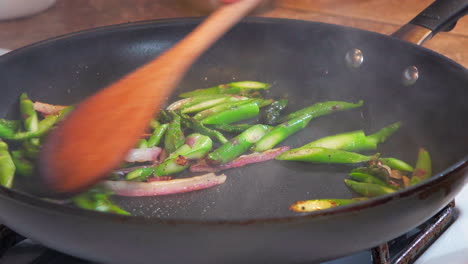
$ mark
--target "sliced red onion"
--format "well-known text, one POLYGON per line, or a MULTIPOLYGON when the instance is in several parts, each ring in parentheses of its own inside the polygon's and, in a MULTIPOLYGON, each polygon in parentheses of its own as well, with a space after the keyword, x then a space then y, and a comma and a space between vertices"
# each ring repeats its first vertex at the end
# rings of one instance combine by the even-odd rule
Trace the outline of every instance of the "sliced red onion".
POLYGON ((62 110, 66 108, 68 106, 58 105, 53 105, 36 101, 33 105, 35 110, 38 112, 39 112, 45 116, 49 115, 53 115, 57 114, 62 110))
POLYGON ((142 162, 153 161, 157 160, 158 157, 161 152, 161 148, 157 147, 153 147, 151 148, 133 149, 129 151, 125 160, 127 162, 142 162))
POLYGON ((217 176, 213 173, 203 175, 190 178, 179 179, 164 181, 142 182, 120 181, 104 181, 103 186, 113 191, 116 195, 125 196, 154 196, 174 194, 194 191, 209 188, 224 183, 227 177, 223 174, 217 176))
POLYGON ((232 161, 225 164, 220 165, 216 166, 212 166, 208 164, 203 160, 201 160, 195 164, 190 167, 190 171, 195 172, 214 172, 244 166, 249 164, 262 162, 274 159, 277 156, 291 148, 288 146, 284 146, 282 147, 269 150, 259 153, 254 153, 247 155, 243 155, 232 161))
POLYGON ((184 104, 188 103, 194 99, 190 98, 184 98, 186 99, 182 99, 175 102, 168 106, 166 109, 169 110, 173 111, 178 109, 184 105, 184 104))

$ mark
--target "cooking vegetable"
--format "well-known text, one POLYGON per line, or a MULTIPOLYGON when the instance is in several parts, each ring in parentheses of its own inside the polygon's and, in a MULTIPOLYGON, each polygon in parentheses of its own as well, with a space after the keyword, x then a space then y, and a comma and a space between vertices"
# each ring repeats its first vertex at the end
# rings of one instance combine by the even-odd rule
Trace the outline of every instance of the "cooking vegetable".
POLYGON ((12 186, 14 178, 16 168, 11 156, 9 152, 8 151, 8 146, 5 142, 0 139, 0 184, 5 187, 9 188, 12 186))
POLYGON ((184 136, 183 132, 181 128, 181 117, 173 112, 170 112, 171 118, 172 116, 172 120, 169 124, 166 135, 164 141, 164 146, 167 153, 169 154, 173 152, 184 143, 184 136))
POLYGON ((208 101, 213 99, 224 98, 228 97, 230 95, 217 94, 215 95, 208 95, 196 96, 188 98, 181 99, 173 103, 166 107, 167 110, 173 111, 189 107, 202 102, 208 101))
POLYGON ((199 121, 187 115, 179 113, 180 118, 181 116, 181 121, 183 125, 199 133, 210 137, 215 139, 219 142, 223 144, 227 143, 228 141, 224 136, 223 134, 218 131, 209 128, 204 125, 199 121))
POLYGON ((34 166, 32 162, 28 160, 27 160, 25 156, 21 150, 16 150, 11 152, 11 154, 12 160, 15 166, 17 174, 23 176, 30 176, 32 175, 34 170, 34 166))
POLYGON ((291 150, 283 153, 276 158, 278 160, 286 160, 303 161, 321 163, 358 163, 368 161, 373 157, 356 153, 339 150, 330 149, 319 147, 309 147, 307 148, 300 148, 291 150))
POLYGON ((192 134, 187 137, 185 144, 180 147, 173 153, 162 163, 156 167, 154 172, 155 176, 164 176, 177 173, 182 171, 189 167, 190 163, 189 162, 190 160, 199 159, 203 158, 212 148, 212 141, 209 137, 199 134, 192 134))
POLYGON ((158 146, 160 142, 167 130, 169 126, 168 124, 160 124, 159 126, 155 127, 153 132, 151 136, 148 138, 147 143, 147 147, 153 147, 158 146))
POLYGON ((410 172, 414 170, 414 168, 410 165, 403 161, 395 158, 380 158, 379 160, 385 165, 389 166, 391 168, 396 169, 402 171, 406 171, 410 172))
POLYGON ((260 141, 255 144, 253 151, 258 152, 264 151, 272 148, 291 135, 306 127, 306 126, 311 119, 335 112, 354 108, 362 106, 363 102, 362 100, 356 104, 337 101, 328 101, 330 102, 317 103, 311 106, 295 112, 289 115, 288 116, 287 121, 277 126, 260 140, 260 141))
POLYGON ((332 149, 337 149, 351 151, 369 150, 373 150, 377 149, 377 144, 382 143, 392 134, 399 129, 402 123, 398 122, 382 129, 376 133, 365 137, 364 131, 361 130, 338 134, 331 136, 325 137, 312 142, 305 145, 302 147, 320 147, 332 149))
MULTIPOLYGON (((34 110, 34 106, 32 101, 31 101, 26 93, 22 93, 20 96, 20 112, 22 117, 24 121, 24 127, 27 131, 34 132, 38 130, 38 117, 36 111, 34 110)), ((36 145, 40 143, 38 139, 31 139, 31 142, 36 145)))
POLYGON ((219 113, 230 109, 237 106, 253 102, 255 100, 251 99, 246 99, 246 100, 231 102, 221 104, 207 109, 197 113, 197 114, 192 117, 196 119, 197 120, 202 120, 208 117, 219 113))
POLYGON ((59 105, 54 105, 36 101, 33 105, 35 111, 36 111, 44 115, 44 116, 51 115, 55 115, 57 114, 64 109, 68 107, 67 106, 59 105))
POLYGON ((248 103, 234 106, 228 109, 218 113, 208 116, 200 121, 204 124, 230 124, 235 122, 252 118, 259 114, 259 107, 256 103, 252 102, 253 103, 248 103))
POLYGON ((313 119, 314 118, 325 115, 335 112, 351 109, 362 106, 365 103, 362 100, 355 104, 347 102, 339 101, 334 101, 320 102, 292 113, 283 118, 280 119, 280 122, 284 122, 296 118, 305 114, 311 115, 313 119))
POLYGON ((197 176, 189 178, 177 179, 165 181, 139 182, 125 181, 104 181, 101 185, 105 188, 112 191, 117 195, 126 196, 153 196, 174 194, 206 189, 224 183, 226 179, 226 175, 222 174, 217 177, 214 173, 210 173, 201 176, 197 176))
POLYGON ((345 184, 355 192, 367 197, 371 197, 383 195, 388 194, 395 192, 395 190, 394 189, 383 186, 377 184, 358 182, 347 179, 345 179, 345 184))
POLYGON ((268 133, 258 141, 252 149, 252 151, 257 152, 261 152, 272 148, 285 139, 291 135, 306 127, 307 123, 313 118, 309 115, 306 114, 283 123, 275 127, 268 133))
POLYGON ((148 148, 148 141, 145 139, 141 139, 137 142, 137 146, 136 147, 140 149, 143 149, 148 148))
MULTIPOLYGON (((224 183, 227 177, 223 174, 217 177, 214 173, 182 179, 173 179, 174 175, 190 167, 190 172, 213 172, 241 167, 246 165, 275 159, 327 163, 356 163, 369 162, 368 166, 353 169, 350 174, 351 179, 346 179, 345 184, 354 191, 367 197, 391 193, 401 188, 415 184, 429 177, 431 173, 430 156, 424 149, 420 150, 416 169, 405 162, 395 158, 379 158, 380 154, 369 156, 349 151, 374 150, 401 127, 401 122, 396 122, 368 136, 361 130, 337 134, 319 139, 292 150, 287 146, 272 149, 277 144, 306 126, 314 118, 340 111, 356 108, 363 105, 363 100, 356 103, 337 101, 320 102, 281 117, 281 113, 289 103, 286 97, 277 101, 262 97, 258 91, 269 88, 268 84, 257 82, 235 82, 181 94, 184 98, 171 104, 150 122, 151 134, 143 134, 141 140, 135 145, 139 148, 131 149, 125 159, 127 163, 113 172, 108 181, 72 198, 73 205, 86 209, 123 214, 130 214, 113 203, 108 197, 113 194, 127 196, 147 196, 173 194, 204 189, 224 183), (276 127, 260 124, 231 124, 240 121, 258 116, 262 107, 260 121, 276 127), (239 134, 229 141, 220 131, 239 134), (212 151, 214 140, 218 141, 221 146, 212 151), (411 181, 404 172, 412 172, 411 181), (157 147, 164 139, 164 148, 157 147), (184 133, 191 133, 185 139, 184 133), (250 149, 254 152, 245 154, 250 149), (143 165, 135 166, 137 162, 143 165)), ((9 152, 6 143, 0 140, 0 184, 11 187, 14 175, 30 176, 34 173, 34 161, 40 149, 39 139, 74 108, 31 101, 25 93, 20 98, 20 110, 24 121, 0 119, 0 138, 13 141, 22 141, 14 144, 15 150, 9 152), (46 117, 39 121, 36 111, 41 113, 46 117)), ((309 212, 353 203, 367 198, 363 197, 350 199, 322 199, 298 201, 289 208, 297 212, 309 212)))
POLYGON ((184 145, 181 146, 160 164, 152 167, 138 168, 128 173, 126 177, 127 180, 135 180, 142 181, 147 180, 151 176, 165 176, 183 171, 190 165, 190 160, 199 159, 203 158, 212 148, 212 141, 209 137, 199 134, 192 134, 187 137, 184 145))
POLYGON ((272 160, 277 156, 290 148, 286 146, 284 146, 279 148, 268 150, 264 152, 260 153, 254 153, 246 155, 242 155, 232 161, 228 162, 224 164, 216 165, 211 165, 207 164, 205 160, 201 160, 195 164, 190 167, 190 171, 195 172, 214 172, 234 168, 241 167, 249 164, 262 162, 272 160))
POLYGON ((23 140, 27 139, 40 137, 49 131, 53 126, 67 115, 72 109, 72 107, 68 107, 61 111, 56 115, 50 115, 45 118, 38 123, 38 129, 35 131, 19 132, 15 133, 15 131, 1 124, 0 125, 0 138, 11 140, 23 140))
POLYGON ((110 200, 109 195, 112 193, 104 189, 95 187, 85 192, 73 197, 72 202, 77 206, 84 209, 120 214, 125 215, 130 215, 130 213, 124 210, 115 204, 110 200))
POLYGON ((203 101, 197 104, 185 107, 181 107, 181 112, 184 113, 190 113, 199 112, 210 108, 224 103, 228 103, 231 102, 248 100, 250 98, 239 96, 227 96, 223 97, 217 98, 211 100, 203 101))
POLYGON ((406 170, 411 169, 411 166, 402 161, 395 158, 377 158, 380 154, 376 154, 371 156, 363 155, 358 153, 341 150, 324 148, 320 147, 302 147, 290 150, 280 155, 275 159, 280 160, 301 161, 317 163, 337 163, 350 164, 376 160, 381 163, 388 166, 393 169, 403 168, 406 170))
POLYGON ((0 119, 0 128, 2 127, 9 130, 9 131, 16 132, 16 130, 20 129, 21 125, 21 121, 17 120, 14 120, 0 119))
POLYGON ((261 120, 260 118, 261 123, 263 123, 267 125, 276 125, 282 111, 287 107, 288 103, 288 99, 284 98, 274 102, 269 106, 262 111, 261 120))
POLYGON ((211 127, 218 130, 231 133, 240 133, 253 126, 254 125, 246 124, 218 124, 216 125, 212 125, 211 127))
POLYGON ((154 147, 150 148, 145 148, 131 149, 127 155, 125 159, 126 162, 139 162, 156 161, 162 149, 158 147, 154 147))
POLYGON ((180 97, 184 98, 203 95, 224 94, 247 94, 253 90, 264 90, 270 88, 270 84, 253 81, 243 81, 239 82, 234 82, 226 84, 222 84, 211 88, 199 89, 192 91, 180 94, 180 97))
POLYGON ((428 178, 432 175, 432 165, 431 158, 429 153, 426 149, 422 148, 420 148, 418 154, 418 156, 414 171, 413 172, 410 183, 411 186, 419 183, 428 178))
POLYGON ((209 164, 219 165, 233 160, 242 154, 250 148, 250 147, 267 133, 269 129, 267 126, 261 125, 255 125, 246 130, 223 145, 209 154, 208 155, 207 160, 209 164))
POLYGON ((397 189, 397 187, 387 184, 386 182, 372 175, 364 173, 358 172, 352 172, 348 175, 350 175, 352 179, 361 182, 366 183, 370 183, 379 185, 393 189, 397 189))
POLYGON ((366 199, 368 198, 362 197, 364 198, 342 199, 320 199, 312 200, 298 201, 293 204, 290 206, 290 210, 297 212, 312 212, 314 211, 327 209, 339 206, 342 206, 358 202, 366 199))

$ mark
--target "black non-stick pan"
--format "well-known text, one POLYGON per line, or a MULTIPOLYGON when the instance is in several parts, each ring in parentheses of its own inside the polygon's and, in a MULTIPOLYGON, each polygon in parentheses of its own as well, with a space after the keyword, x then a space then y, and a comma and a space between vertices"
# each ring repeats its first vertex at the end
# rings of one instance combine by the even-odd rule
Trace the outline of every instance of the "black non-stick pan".
MULTIPOLYGON (((463 186, 467 178, 468 150, 467 124, 468 118, 468 70, 449 59, 424 48, 389 36, 333 25, 293 20, 266 18, 250 18, 244 20, 223 38, 192 67, 176 93, 235 80, 255 80, 272 83, 270 96, 289 95, 291 111, 325 100, 366 101, 363 108, 331 115, 313 120, 308 127, 281 144, 297 147, 323 136, 362 128, 369 133, 396 121, 403 121, 403 128, 377 150, 384 155, 400 158, 414 164, 419 146, 428 148, 433 158, 434 176, 422 184, 388 195, 346 206, 307 214, 298 214, 288 210, 289 205, 298 200, 321 198, 350 198, 354 195, 342 182, 352 167, 272 161, 227 171, 228 179, 223 185, 197 192, 159 197, 114 199, 134 216, 121 216, 82 210, 56 204, 36 198, 21 190, 21 183, 28 180, 17 177, 15 189, 0 188, 0 218, 3 223, 24 235, 65 253, 100 262, 116 263, 301 263, 326 260, 369 248, 406 232, 423 222, 451 201, 463 186), (358 54, 354 49, 359 49, 363 56, 362 63, 347 54, 358 54)), ((14 115, 19 94, 25 90, 33 99, 55 104, 74 104, 154 57, 183 37, 199 23, 200 19, 175 19, 118 25, 77 33, 38 43, 0 57, 0 117, 14 115)), ((467 1, 439 1, 432 8, 413 22, 431 29, 435 32, 449 28, 467 9, 467 1), (430 18, 435 16, 438 22, 433 24, 430 18)), ((410 33, 421 26, 406 26, 403 33, 410 33)))

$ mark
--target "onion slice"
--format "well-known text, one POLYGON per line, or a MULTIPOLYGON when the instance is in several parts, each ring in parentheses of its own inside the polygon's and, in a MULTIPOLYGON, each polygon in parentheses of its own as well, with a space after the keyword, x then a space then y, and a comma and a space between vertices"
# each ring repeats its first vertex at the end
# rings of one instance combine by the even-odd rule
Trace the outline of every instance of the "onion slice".
POLYGON ((130 150, 125 159, 126 162, 139 162, 156 161, 158 157, 162 150, 161 148, 157 147, 154 147, 150 148, 134 149, 130 150))
POLYGON ((37 101, 33 103, 34 110, 35 110, 43 115, 43 116, 54 115, 58 114, 61 110, 65 109, 68 106, 58 105, 53 105, 37 101))
POLYGON ((194 191, 209 188, 224 183, 226 179, 226 175, 222 174, 217 176, 213 173, 209 173, 204 175, 188 178, 163 181, 142 182, 120 181, 105 181, 101 184, 106 188, 113 191, 116 195, 125 196, 156 196, 174 194, 194 191))
POLYGON ((249 164, 262 162, 274 159, 277 156, 291 148, 288 146, 284 146, 282 147, 269 150, 259 153, 254 153, 246 155, 243 155, 232 161, 222 165, 214 166, 207 164, 205 160, 201 160, 190 167, 190 171, 195 172, 214 172, 234 168, 241 167, 249 164))

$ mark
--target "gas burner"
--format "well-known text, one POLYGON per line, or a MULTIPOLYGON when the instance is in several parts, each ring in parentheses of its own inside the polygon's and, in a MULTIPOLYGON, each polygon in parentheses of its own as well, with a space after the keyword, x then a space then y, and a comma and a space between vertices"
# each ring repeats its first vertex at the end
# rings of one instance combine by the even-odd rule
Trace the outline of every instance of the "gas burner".
MULTIPOLYGON (((343 258, 324 263, 323 264, 406 264, 412 263, 456 220, 455 202, 451 203, 429 220, 415 229, 393 240, 367 251, 360 252, 343 258)), ((4 226, 0 226, 0 264, 6 263, 25 264, 59 264, 63 263, 74 264, 98 264, 72 257, 45 247, 29 239, 25 238, 4 226)))

